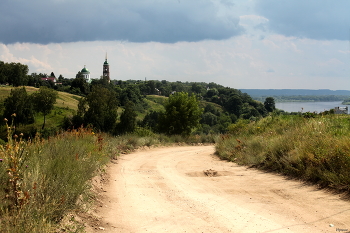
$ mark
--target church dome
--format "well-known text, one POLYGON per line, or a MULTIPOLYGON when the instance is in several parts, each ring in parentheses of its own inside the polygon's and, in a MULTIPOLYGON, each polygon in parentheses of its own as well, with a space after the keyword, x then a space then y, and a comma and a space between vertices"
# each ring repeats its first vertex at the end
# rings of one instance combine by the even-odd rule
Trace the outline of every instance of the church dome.
POLYGON ((88 69, 86 69, 85 65, 84 67, 81 71, 81 73, 90 73, 88 69))
POLYGON ((109 65, 107 61, 107 58, 104 63, 104 65, 109 65))

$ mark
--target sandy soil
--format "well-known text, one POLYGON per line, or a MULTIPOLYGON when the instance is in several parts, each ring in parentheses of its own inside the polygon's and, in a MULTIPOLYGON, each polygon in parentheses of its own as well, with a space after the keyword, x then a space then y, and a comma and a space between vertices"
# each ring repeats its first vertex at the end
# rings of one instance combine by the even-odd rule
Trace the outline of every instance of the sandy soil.
POLYGON ((197 147, 183 147, 161 148, 141 151, 121 156, 116 164, 112 164, 108 169, 109 180, 104 185, 100 205, 94 210, 97 220, 87 222, 89 232, 220 232, 318 232, 350 232, 350 202, 343 200, 337 195, 326 192, 293 180, 288 180, 284 177, 240 166, 230 162, 222 161, 213 155, 214 151, 214 146, 199 146, 197 147))

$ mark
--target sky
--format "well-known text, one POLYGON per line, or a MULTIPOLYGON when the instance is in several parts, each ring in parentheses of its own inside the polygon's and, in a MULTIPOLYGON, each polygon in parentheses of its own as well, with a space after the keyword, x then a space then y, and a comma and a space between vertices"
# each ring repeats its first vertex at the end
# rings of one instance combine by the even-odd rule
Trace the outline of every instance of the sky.
POLYGON ((85 66, 90 72, 92 78, 100 78, 106 54, 109 62, 111 80, 160 80, 190 82, 212 82, 228 87, 239 89, 317 89, 350 90, 350 0, 170 0, 30 0, 0 0, 0 60, 6 62, 19 62, 29 66, 29 73, 54 73, 57 77, 61 74, 66 78, 73 78, 85 66))

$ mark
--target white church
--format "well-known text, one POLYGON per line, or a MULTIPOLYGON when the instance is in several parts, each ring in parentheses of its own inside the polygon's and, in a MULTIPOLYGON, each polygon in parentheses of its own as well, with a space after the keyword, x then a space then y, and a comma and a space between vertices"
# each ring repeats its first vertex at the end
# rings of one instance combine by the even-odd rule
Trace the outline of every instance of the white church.
POLYGON ((84 67, 81 71, 81 75, 83 75, 83 77, 89 84, 91 81, 90 71, 88 69, 87 70, 84 64, 84 67))
MULTIPOLYGON (((108 80, 109 83, 110 81, 110 75, 109 68, 109 64, 107 60, 107 53, 106 55, 105 62, 103 64, 103 75, 102 77, 108 80)), ((90 71, 86 68, 85 64, 84 67, 81 71, 81 74, 85 80, 89 83, 91 82, 91 80, 90 71)))

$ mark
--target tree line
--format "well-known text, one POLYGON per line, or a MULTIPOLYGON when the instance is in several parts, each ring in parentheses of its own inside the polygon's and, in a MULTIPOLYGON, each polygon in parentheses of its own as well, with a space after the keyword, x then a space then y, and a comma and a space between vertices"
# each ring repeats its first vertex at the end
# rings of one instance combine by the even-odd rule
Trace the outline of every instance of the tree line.
MULTIPOLYGON (((116 135, 133 131, 137 127, 143 127, 155 132, 170 134, 209 133, 225 133, 228 126, 240 119, 255 120, 266 116, 275 109, 273 98, 266 98, 264 103, 254 100, 247 94, 233 88, 223 86, 215 83, 193 82, 175 82, 151 80, 111 80, 110 83, 103 79, 95 79, 89 84, 78 72, 75 78, 69 80, 60 75, 56 83, 40 80, 45 74, 34 74, 28 75, 28 66, 17 63, 8 63, 0 62, 0 83, 6 83, 15 87, 29 85, 27 86, 43 87, 39 90, 65 91, 81 96, 76 114, 72 116, 67 116, 61 126, 65 129, 89 125, 101 131, 109 132, 116 135), (169 97, 164 103, 164 111, 148 111, 149 107, 146 100, 148 95, 155 95, 169 97), (143 119, 137 121, 137 113, 147 113, 143 119), (118 116, 119 107, 123 109, 122 113, 118 116)), ((25 88, 14 89, 4 103, 5 107, 4 116, 6 117, 22 108, 21 117, 17 118, 17 124, 29 124, 33 122, 32 112, 39 111, 40 100, 44 98, 30 97, 25 93, 25 88), (17 105, 9 102, 16 100, 18 101, 17 105), (10 108, 9 106, 17 106, 17 109, 10 108)), ((44 115, 50 112, 42 110, 44 115)), ((50 76, 55 76, 53 71, 50 76)))

